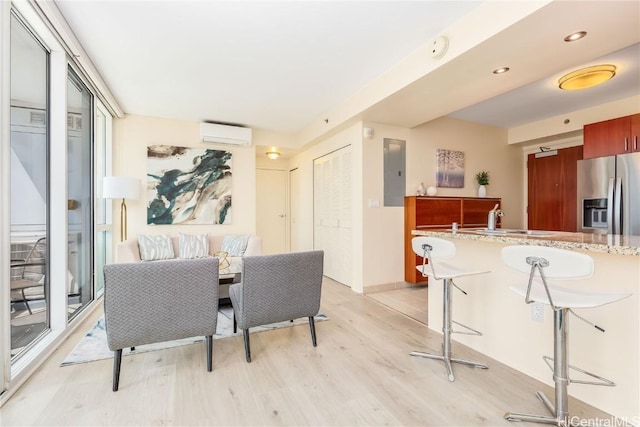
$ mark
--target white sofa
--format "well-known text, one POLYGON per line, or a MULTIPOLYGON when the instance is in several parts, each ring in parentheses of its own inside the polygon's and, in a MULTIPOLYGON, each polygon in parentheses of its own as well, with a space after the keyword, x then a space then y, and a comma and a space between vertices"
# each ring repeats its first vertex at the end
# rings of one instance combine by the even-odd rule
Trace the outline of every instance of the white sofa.
MULTIPOLYGON (((116 263, 127 263, 142 262, 137 238, 130 238, 117 244, 116 249, 116 263)), ((244 256, 262 255, 262 237, 251 235, 248 240, 244 256)), ((209 235, 209 253, 212 257, 217 252, 221 251, 222 243, 224 239, 224 235, 209 235)), ((175 258, 180 258, 179 236, 171 236, 175 258)), ((219 299, 228 298, 228 290, 229 284, 220 285, 219 299)), ((227 257, 232 266, 240 262, 243 257, 227 257)), ((157 261, 148 261, 152 263, 157 261)))

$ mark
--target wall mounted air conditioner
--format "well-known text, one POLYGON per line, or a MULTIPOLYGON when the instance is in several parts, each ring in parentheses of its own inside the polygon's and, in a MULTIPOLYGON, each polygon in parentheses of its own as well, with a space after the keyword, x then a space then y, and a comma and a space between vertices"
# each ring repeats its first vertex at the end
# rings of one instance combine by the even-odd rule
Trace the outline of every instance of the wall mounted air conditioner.
POLYGON ((238 126, 227 125, 208 123, 201 123, 200 128, 201 138, 203 142, 225 144, 243 146, 250 146, 252 141, 252 129, 238 126))

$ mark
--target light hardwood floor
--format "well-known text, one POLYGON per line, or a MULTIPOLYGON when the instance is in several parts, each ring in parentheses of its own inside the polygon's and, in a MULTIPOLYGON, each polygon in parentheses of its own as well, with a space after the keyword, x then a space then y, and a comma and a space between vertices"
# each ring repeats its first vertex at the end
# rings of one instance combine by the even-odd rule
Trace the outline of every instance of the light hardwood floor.
MULTIPOLYGON (((0 425, 118 425, 321 425, 484 426, 513 425, 501 418, 506 410, 544 414, 544 408, 534 395, 535 390, 551 392, 551 388, 455 343, 452 350, 460 357, 487 361, 490 367, 488 372, 455 365, 456 382, 450 383, 440 362, 411 357, 408 352, 415 350, 439 351, 442 336, 429 330, 425 325, 330 280, 325 280, 321 309, 331 320, 317 323, 318 347, 312 348, 308 326, 298 326, 254 334, 251 339, 253 363, 245 363, 242 336, 214 341, 214 371, 206 372, 204 343, 124 357, 119 392, 111 392, 112 360, 62 367, 58 366, 102 312, 98 309, 73 336, 62 345, 42 367, 1 409, 0 425)), ((573 414, 587 418, 608 418, 606 414, 572 399, 570 405, 573 414)))
POLYGON ((428 324, 428 317, 427 313, 428 301, 428 290, 427 286, 415 286, 411 287, 397 289, 367 294, 366 296, 414 319, 426 325, 428 324))

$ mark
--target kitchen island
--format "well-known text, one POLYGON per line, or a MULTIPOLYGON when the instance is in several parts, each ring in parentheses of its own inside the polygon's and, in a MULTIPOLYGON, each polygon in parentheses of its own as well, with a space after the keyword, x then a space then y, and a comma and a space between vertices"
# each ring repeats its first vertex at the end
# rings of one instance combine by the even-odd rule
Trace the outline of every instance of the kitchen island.
MULTIPOLYGON (((450 230, 414 230, 411 234, 443 238, 456 244, 457 254, 449 263, 470 269, 490 269, 491 273, 461 278, 455 283, 469 293, 468 297, 454 290, 453 319, 483 332, 483 337, 453 334, 455 340, 553 387, 552 373, 542 359, 543 354, 553 356, 553 317, 551 309, 546 305, 542 322, 533 322, 531 305, 527 305, 523 298, 508 289, 509 285, 527 281, 528 277, 505 266, 501 258, 501 248, 511 245, 540 245, 572 250, 590 255, 595 261, 595 273, 591 278, 565 282, 561 285, 597 292, 632 292, 630 297, 616 303, 586 310, 577 310, 578 314, 604 328, 607 333, 602 333, 574 316, 569 317, 569 356, 571 364, 615 381, 617 387, 605 387, 574 384, 569 387, 570 395, 635 425, 640 424, 640 236, 617 236, 580 233, 553 232, 548 235, 486 235, 472 229, 463 229, 454 233, 450 230)), ((429 287, 428 310, 429 328, 441 333, 442 327, 442 283, 432 283, 429 287)), ((578 372, 570 372, 573 379, 584 379, 578 372)), ((546 413, 544 406, 540 404, 540 414, 546 413)), ((469 369, 456 365, 453 369, 469 369)), ((519 411, 518 407, 504 410, 519 411)), ((531 399, 538 400, 534 395, 532 390, 531 399)))

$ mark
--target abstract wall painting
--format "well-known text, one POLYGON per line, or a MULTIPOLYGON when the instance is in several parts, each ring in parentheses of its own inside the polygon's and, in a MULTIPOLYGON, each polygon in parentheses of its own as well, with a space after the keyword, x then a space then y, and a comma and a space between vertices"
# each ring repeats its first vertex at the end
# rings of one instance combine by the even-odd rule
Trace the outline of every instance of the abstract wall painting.
POLYGON ((436 149, 436 187, 457 188, 464 188, 464 152, 444 149, 436 149))
POLYGON ((153 145, 147 147, 147 224, 231 224, 232 188, 232 153, 227 151, 165 145, 153 145))

